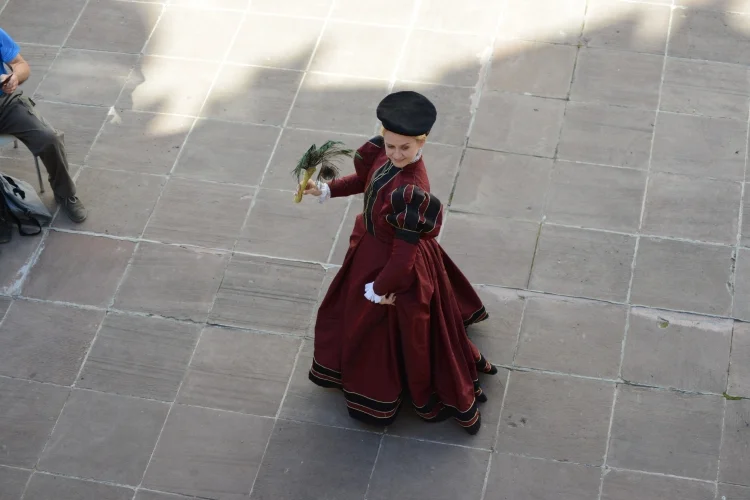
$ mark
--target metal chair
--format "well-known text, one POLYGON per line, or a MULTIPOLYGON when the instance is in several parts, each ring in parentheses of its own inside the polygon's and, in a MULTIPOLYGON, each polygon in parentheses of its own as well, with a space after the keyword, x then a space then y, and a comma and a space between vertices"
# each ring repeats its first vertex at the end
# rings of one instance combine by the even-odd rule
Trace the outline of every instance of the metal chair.
MULTIPOLYGON (((0 148, 12 142, 14 143, 14 149, 18 149, 18 140, 14 136, 7 134, 0 134, 0 148)), ((39 161, 38 156, 34 155, 35 162, 37 175, 40 188, 40 193, 44 193, 45 190, 40 170, 39 161)))

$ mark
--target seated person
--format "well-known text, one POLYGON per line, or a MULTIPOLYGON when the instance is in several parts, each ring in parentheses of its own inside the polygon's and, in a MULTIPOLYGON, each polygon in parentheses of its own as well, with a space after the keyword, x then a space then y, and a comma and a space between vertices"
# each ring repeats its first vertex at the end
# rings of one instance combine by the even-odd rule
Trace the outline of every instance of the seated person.
MULTIPOLYGON (((87 211, 76 195, 76 187, 70 175, 63 140, 63 134, 55 130, 36 110, 34 101, 30 97, 24 96, 18 87, 30 76, 30 67, 21 55, 19 46, 4 30, 0 29, 0 57, 2 73, 0 77, 0 134, 9 134, 14 136, 26 145, 33 154, 41 159, 49 175, 49 182, 56 200, 68 217, 73 221, 79 223, 86 219, 87 211)), ((4 224, 2 213, 0 209, 0 224, 4 224)))

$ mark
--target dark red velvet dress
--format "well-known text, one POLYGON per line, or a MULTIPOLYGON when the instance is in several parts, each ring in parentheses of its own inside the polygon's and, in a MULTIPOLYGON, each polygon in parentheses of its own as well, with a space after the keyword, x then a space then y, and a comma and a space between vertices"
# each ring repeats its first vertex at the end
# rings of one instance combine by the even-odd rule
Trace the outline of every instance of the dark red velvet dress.
POLYGON ((315 328, 314 361, 309 378, 320 386, 342 388, 351 417, 386 426, 395 419, 404 396, 408 394, 419 416, 428 421, 438 421, 453 417, 473 435, 482 424, 476 401, 486 400, 479 386, 477 372, 495 373, 495 369, 481 355, 467 337, 466 326, 488 318, 484 306, 468 281, 435 240, 442 223, 443 205, 431 194, 427 174, 422 158, 400 170, 386 158, 382 137, 375 137, 361 147, 354 162, 356 173, 332 182, 330 186, 332 198, 364 193, 364 211, 358 215, 344 262, 320 307, 315 328), (374 281, 374 292, 379 295, 396 294, 396 306, 376 305, 365 298, 365 285, 374 281))

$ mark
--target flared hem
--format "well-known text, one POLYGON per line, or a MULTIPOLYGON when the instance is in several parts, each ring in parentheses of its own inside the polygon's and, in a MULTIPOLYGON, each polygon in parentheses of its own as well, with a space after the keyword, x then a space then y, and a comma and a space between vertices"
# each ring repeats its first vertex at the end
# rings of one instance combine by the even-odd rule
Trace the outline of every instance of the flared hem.
MULTIPOLYGON (((371 425, 388 426, 394 422, 401 408, 402 396, 391 402, 379 401, 343 388, 340 372, 324 367, 314 360, 308 376, 309 380, 320 387, 338 389, 343 392, 350 417, 371 425)), ((455 419, 470 435, 475 435, 481 426, 481 416, 477 403, 487 401, 478 380, 474 380, 474 400, 468 410, 462 411, 444 403, 434 393, 426 405, 420 406, 412 403, 416 413, 424 421, 430 423, 441 422, 451 418, 455 419)))

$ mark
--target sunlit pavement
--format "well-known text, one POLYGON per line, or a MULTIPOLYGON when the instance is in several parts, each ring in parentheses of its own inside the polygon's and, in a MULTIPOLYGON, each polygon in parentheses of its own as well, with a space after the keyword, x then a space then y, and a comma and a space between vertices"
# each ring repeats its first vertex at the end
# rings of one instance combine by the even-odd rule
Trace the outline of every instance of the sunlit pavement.
MULTIPOLYGON (((20 42, 33 74, 23 87, 49 122, 62 131, 89 220, 76 226, 60 215, 42 236, 15 239, 0 248, 0 494, 3 500, 333 499, 594 500, 750 498, 750 349, 750 219, 744 202, 750 105, 750 2, 743 0, 654 0, 642 3, 613 0, 252 0, 174 0, 167 2, 101 0, 0 0, 0 26, 20 42), (394 427, 363 427, 348 418, 342 396, 308 382, 314 312, 344 255, 360 199, 292 203, 292 166, 310 144, 336 138, 355 148, 376 132, 375 105, 388 91, 416 89, 435 101, 440 115, 424 154, 434 193, 449 207, 440 242, 481 292, 492 318, 468 332, 491 360, 505 368, 481 381, 490 400, 482 406, 483 428, 472 438, 452 422, 424 425, 406 404, 394 427)), ((9 146, 0 151, 0 171, 37 184, 31 153, 9 146)))

